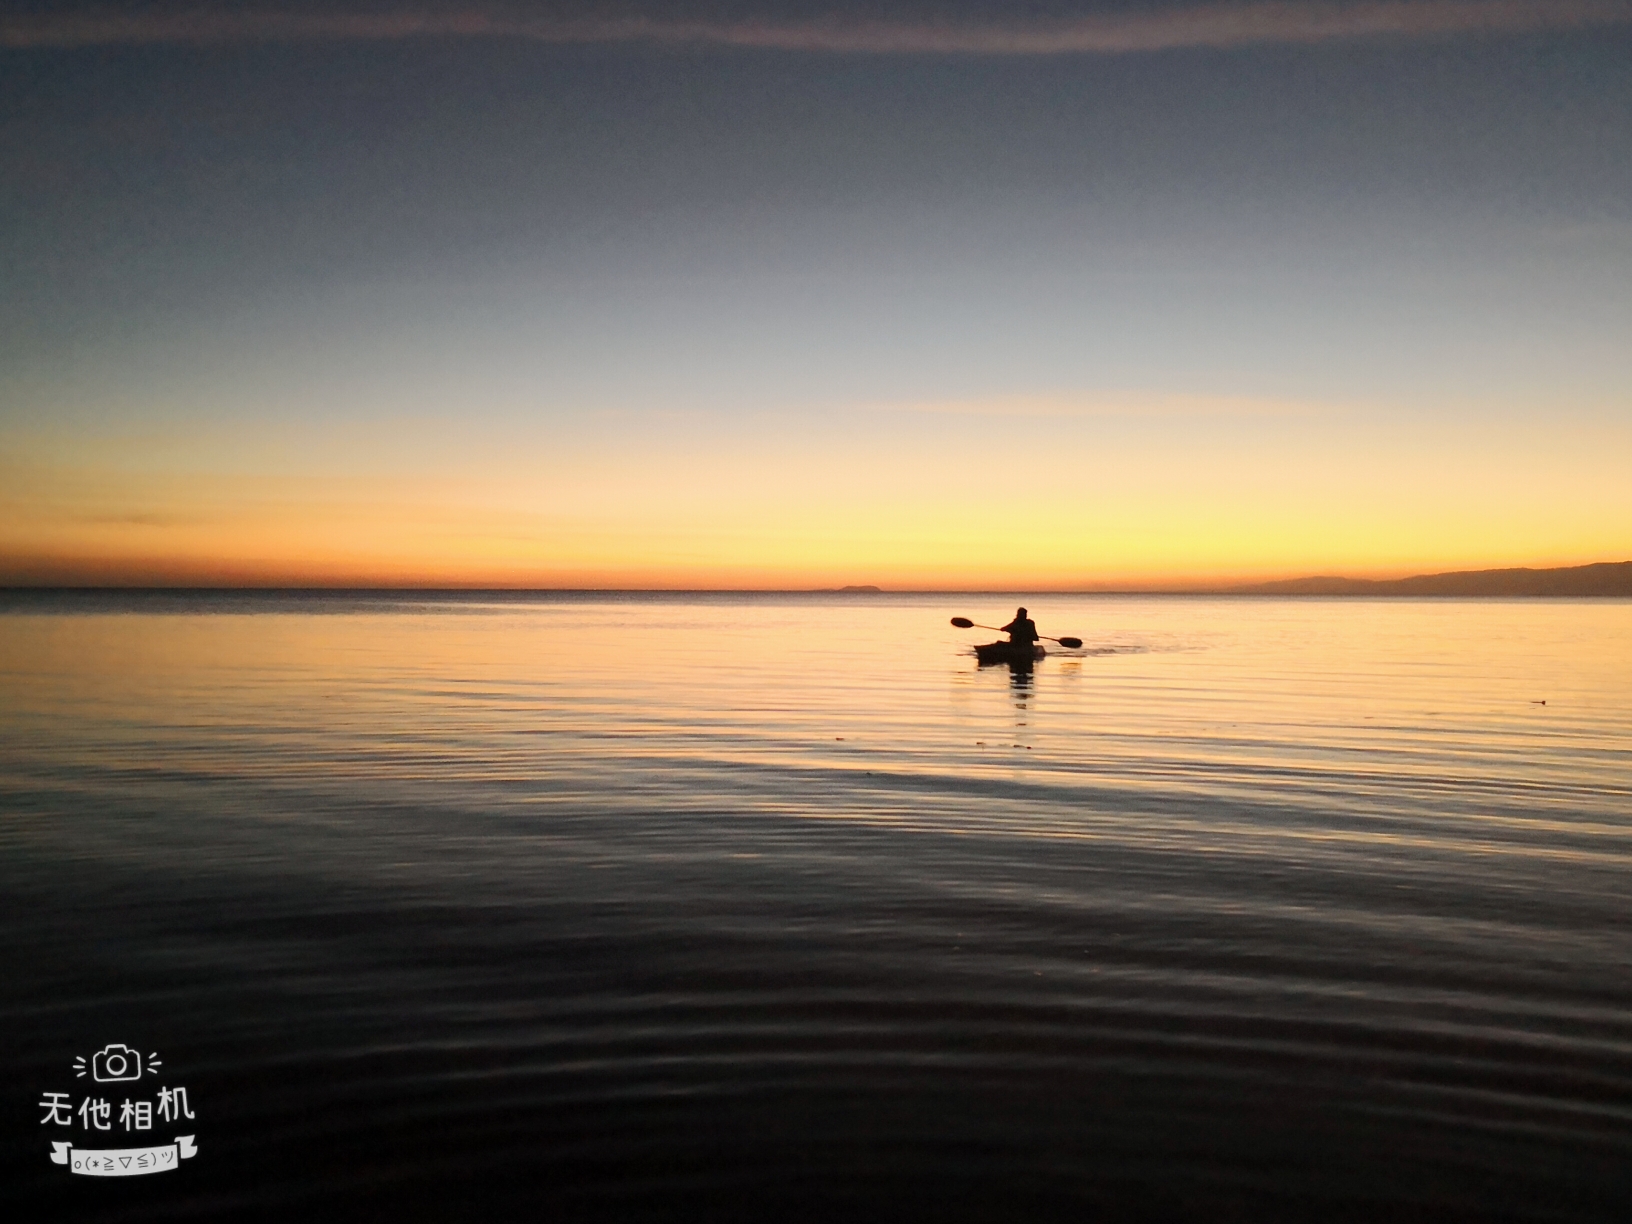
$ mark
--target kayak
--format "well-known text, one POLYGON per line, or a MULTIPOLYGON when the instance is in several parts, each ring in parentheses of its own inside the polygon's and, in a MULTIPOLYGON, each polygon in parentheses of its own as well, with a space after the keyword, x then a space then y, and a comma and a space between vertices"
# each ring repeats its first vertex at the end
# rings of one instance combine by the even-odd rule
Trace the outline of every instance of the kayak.
POLYGON ((1006 641, 991 642, 974 647, 980 665, 1003 664, 1029 666, 1035 661, 1045 657, 1046 651, 1039 645, 1033 644, 1029 651, 1006 641))

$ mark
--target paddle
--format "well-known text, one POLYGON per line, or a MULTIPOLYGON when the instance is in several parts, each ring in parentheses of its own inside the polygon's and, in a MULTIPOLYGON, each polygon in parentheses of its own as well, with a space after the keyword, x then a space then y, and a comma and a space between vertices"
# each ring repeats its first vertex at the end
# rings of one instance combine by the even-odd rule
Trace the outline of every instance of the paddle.
MULTIPOLYGON (((952 625, 959 628, 971 628, 976 627, 1001 632, 1006 631, 998 627, 981 625, 963 617, 954 617, 950 619, 952 625)), ((1073 649, 1082 647, 1082 640, 1075 637, 1062 637, 1056 638, 1038 635, 1046 640, 1054 641, 1064 647, 1073 649)))

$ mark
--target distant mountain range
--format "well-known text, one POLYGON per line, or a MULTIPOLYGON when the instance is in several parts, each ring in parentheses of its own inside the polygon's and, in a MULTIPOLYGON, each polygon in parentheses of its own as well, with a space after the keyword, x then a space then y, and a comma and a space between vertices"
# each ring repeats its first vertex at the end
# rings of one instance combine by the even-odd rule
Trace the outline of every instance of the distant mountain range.
POLYGON ((1399 595, 1454 597, 1501 596, 1561 596, 1632 597, 1632 561, 1546 569, 1513 568, 1422 575, 1396 580, 1369 580, 1338 577, 1310 577, 1227 588, 1230 594, 1247 594, 1336 596, 1399 595))

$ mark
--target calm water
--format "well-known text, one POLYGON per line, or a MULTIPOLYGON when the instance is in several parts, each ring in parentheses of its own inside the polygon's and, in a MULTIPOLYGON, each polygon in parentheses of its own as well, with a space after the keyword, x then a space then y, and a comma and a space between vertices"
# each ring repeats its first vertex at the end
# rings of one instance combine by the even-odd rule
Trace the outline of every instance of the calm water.
POLYGON ((9 1186, 40 1218, 699 1219, 878 1218, 1627 1219, 1632 1177, 1632 603, 1035 598, 1040 629, 1086 639, 1025 677, 977 666, 951 614, 1002 623, 1014 601, 944 597, 576 599, 12 596, 0 596, 0 888, 9 1186), (76 1177, 47 1159, 51 1138, 110 1148, 136 1141, 38 1123, 45 1091, 86 1092, 69 1065, 113 1041, 162 1054, 167 1082, 188 1086, 199 1154, 174 1173, 125 1180, 76 1177))

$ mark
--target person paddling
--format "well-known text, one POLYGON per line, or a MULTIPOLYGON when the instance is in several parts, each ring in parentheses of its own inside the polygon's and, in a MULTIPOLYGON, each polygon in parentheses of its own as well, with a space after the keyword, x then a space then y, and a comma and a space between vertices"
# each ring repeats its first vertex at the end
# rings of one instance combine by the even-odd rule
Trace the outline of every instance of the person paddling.
POLYGON ((1025 607, 1019 607, 1015 617, 1009 624, 1002 627, 1002 631, 1008 633, 1011 646, 1025 658, 1040 638, 1034 622, 1029 618, 1025 607))
POLYGON ((951 624, 959 629, 978 628, 998 630, 1009 634, 1009 641, 984 644, 974 648, 984 664, 1008 660, 1021 659, 1028 661, 1037 656, 1033 654, 1039 640, 1053 641, 1068 649, 1080 649, 1083 644, 1079 637, 1046 637, 1038 633, 1025 608, 1020 607, 1013 622, 1001 628, 977 623, 965 617, 951 617, 951 624))

